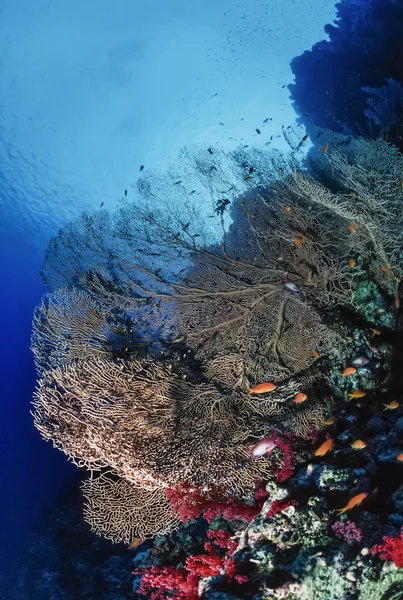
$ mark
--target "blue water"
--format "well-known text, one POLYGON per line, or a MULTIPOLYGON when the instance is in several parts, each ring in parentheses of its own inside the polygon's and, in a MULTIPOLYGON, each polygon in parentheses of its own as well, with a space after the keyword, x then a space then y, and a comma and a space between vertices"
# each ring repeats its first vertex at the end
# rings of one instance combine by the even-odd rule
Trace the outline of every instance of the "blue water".
POLYGON ((115 206, 126 188, 131 195, 140 163, 149 168, 163 167, 182 145, 201 142, 232 148, 243 142, 263 146, 270 135, 279 135, 283 124, 293 124, 295 117, 286 87, 292 80, 290 60, 325 37, 323 26, 335 16, 334 2, 321 0, 299 1, 174 0, 149 3, 130 0, 121 0, 113 4, 106 0, 66 3, 61 0, 3 0, 0 4, 0 71, 2 86, 0 112, 0 213, 1 348, 0 379, 2 409, 0 423, 0 599, 12 597, 1 582, 23 568, 32 530, 43 510, 54 500, 58 492, 75 471, 62 454, 40 439, 29 412, 36 377, 30 347, 32 312, 45 291, 38 274, 47 243, 59 228, 86 209, 97 208, 103 201, 107 209, 115 206), (254 128, 268 116, 273 118, 262 136, 257 135, 254 128))

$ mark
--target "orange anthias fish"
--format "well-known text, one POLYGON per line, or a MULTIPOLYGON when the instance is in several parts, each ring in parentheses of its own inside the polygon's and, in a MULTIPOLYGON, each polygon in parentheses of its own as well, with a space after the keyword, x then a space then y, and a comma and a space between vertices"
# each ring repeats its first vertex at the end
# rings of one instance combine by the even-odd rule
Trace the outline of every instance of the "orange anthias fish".
POLYGON ((291 206, 288 205, 284 207, 284 211, 285 213, 289 213, 291 210, 291 206))
POLYGON ((299 247, 302 247, 302 240, 300 238, 296 237, 294 237, 293 240, 295 244, 299 247))
POLYGON ((304 402, 307 398, 307 395, 304 393, 300 392, 294 397, 293 402, 296 403, 300 403, 304 402))
POLYGON ((312 353, 315 358, 318 359, 320 358, 320 354, 315 350, 313 350, 312 353))
POLYGON ((364 441, 360 440, 355 440, 351 445, 352 448, 355 449, 360 450, 365 448, 366 447, 366 443, 364 441))
POLYGON ((385 265, 381 265, 380 268, 383 272, 387 272, 389 271, 389 267, 388 267, 385 265))
POLYGON ((403 453, 400 454, 396 457, 398 461, 403 462, 403 453))
POLYGON ((277 386, 272 382, 264 382, 266 383, 259 384, 250 389, 248 393, 251 394, 261 394, 271 392, 275 390, 277 386))
POLYGON ((322 152, 326 153, 328 149, 328 144, 324 145, 322 148, 322 152))
POLYGON ((399 407, 399 403, 397 401, 393 401, 388 404, 384 404, 383 406, 385 406, 384 410, 393 410, 398 408, 399 407))
POLYGON ((348 230, 354 233, 357 232, 357 228, 353 225, 350 225, 346 228, 348 228, 348 230))
POLYGON ((135 539, 129 544, 128 549, 131 550, 136 548, 140 545, 145 541, 144 538, 138 538, 136 539, 135 539))
POLYGON ((370 331, 372 331, 372 335, 374 336, 375 335, 380 335, 381 333, 381 331, 377 329, 371 328, 370 331))
POLYGON ((343 377, 351 376, 352 375, 356 373, 357 369, 353 367, 349 367, 345 369, 341 375, 343 377))
POLYGON ((348 262, 348 266, 353 269, 356 265, 356 263, 355 259, 351 258, 350 258, 348 262))
POLYGON ((400 307, 400 298, 398 294, 396 294, 395 301, 396 308, 399 309, 400 307))
POLYGON ((304 238, 305 236, 304 234, 298 231, 297 232, 296 230, 295 235, 300 238, 304 238))
POLYGON ((337 511, 339 515, 344 513, 361 504, 364 499, 368 496, 368 493, 362 493, 355 496, 351 499, 350 500, 344 508, 340 509, 337 510, 337 511))
POLYGON ((327 425, 332 425, 336 423, 336 419, 332 417, 325 419, 324 424, 327 425))
POLYGON ((328 439, 315 451, 314 452, 315 456, 323 456, 328 453, 332 449, 333 445, 333 441, 332 439, 328 439))
POLYGON ((346 395, 351 399, 361 398, 365 396, 366 396, 366 392, 360 390, 356 390, 352 393, 346 395))

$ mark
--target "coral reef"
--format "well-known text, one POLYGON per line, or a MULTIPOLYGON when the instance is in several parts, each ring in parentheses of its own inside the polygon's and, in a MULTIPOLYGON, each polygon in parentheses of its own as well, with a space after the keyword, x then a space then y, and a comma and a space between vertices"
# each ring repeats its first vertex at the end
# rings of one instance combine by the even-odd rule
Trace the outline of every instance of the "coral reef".
POLYGON ((84 516, 95 532, 116 542, 136 544, 134 572, 136 595, 152 598, 305 598, 358 600, 400 590, 403 582, 398 569, 401 560, 403 427, 401 414, 400 283, 403 273, 403 159, 397 149, 380 140, 352 139, 325 131, 326 149, 313 151, 305 162, 290 132, 290 154, 239 150, 230 154, 183 150, 180 159, 181 179, 174 165, 165 177, 151 173, 139 179, 139 200, 124 203, 112 216, 105 211, 83 216, 51 240, 42 274, 50 290, 34 314, 32 345, 38 372, 33 415, 36 428, 77 465, 91 472, 84 484, 84 516), (200 203, 200 198, 210 198, 210 210, 200 203), (155 538, 144 550, 142 539, 155 538))
POLYGON ((296 80, 289 88, 299 122, 305 126, 315 144, 316 127, 328 128, 338 133, 376 137, 380 135, 403 150, 402 101, 403 69, 402 64, 403 47, 401 33, 403 18, 403 3, 399 0, 345 0, 337 3, 337 18, 334 24, 326 25, 325 30, 330 39, 317 42, 312 49, 293 59, 291 65, 296 80))

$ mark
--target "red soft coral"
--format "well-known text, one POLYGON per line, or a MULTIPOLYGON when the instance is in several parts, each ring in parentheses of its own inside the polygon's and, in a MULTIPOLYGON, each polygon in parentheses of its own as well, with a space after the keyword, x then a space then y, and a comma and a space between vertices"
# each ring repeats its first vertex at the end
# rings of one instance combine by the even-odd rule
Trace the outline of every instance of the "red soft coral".
POLYGON ((272 439, 280 450, 282 454, 282 467, 277 471, 274 474, 278 482, 283 482, 290 478, 293 473, 295 464, 295 455, 292 449, 291 444, 296 440, 292 434, 284 434, 282 437, 277 430, 273 430, 268 437, 272 439))
POLYGON ((295 500, 281 499, 283 500, 274 500, 271 505, 270 509, 266 515, 266 518, 269 518, 284 510, 290 506, 297 506, 297 501, 295 500))
MULTIPOLYGON (((150 600, 164 600, 170 596, 166 596, 164 592, 175 590, 175 600, 193 600, 198 597, 197 589, 199 580, 211 576, 215 576, 219 574, 225 563, 224 556, 219 556, 213 545, 229 554, 235 550, 237 543, 231 539, 231 534, 223 529, 208 530, 207 535, 209 539, 205 543, 204 548, 207 554, 192 555, 187 558, 183 568, 168 566, 159 567, 155 566, 141 570, 134 571, 134 574, 142 574, 141 586, 138 591, 141 595, 151 593, 150 600)), ((243 582, 241 575, 239 579, 235 578, 239 583, 243 582)))
POLYGON ((378 545, 373 546, 371 549, 372 554, 379 552, 380 554, 380 558, 384 560, 390 560, 394 562, 397 567, 403 567, 403 529, 402 527, 399 538, 391 537, 387 536, 383 538, 383 543, 378 545))
POLYGON ((141 574, 142 578, 138 593, 144 595, 148 595, 151 591, 150 600, 166 600, 166 598, 173 598, 173 600, 196 600, 199 598, 198 591, 198 583, 199 579, 197 575, 184 569, 171 566, 154 566, 140 570, 134 571, 134 574, 141 574), (174 596, 167 596, 166 592, 174 591, 174 596))
POLYGON ((227 495, 217 488, 211 488, 207 490, 202 490, 184 483, 174 488, 167 488, 166 493, 168 498, 171 502, 174 510, 180 515, 182 522, 197 518, 202 515, 210 524, 216 515, 222 515, 224 519, 228 520, 240 519, 249 522, 260 512, 262 505, 268 494, 258 486, 261 484, 257 482, 256 486, 255 501, 253 505, 246 504, 235 498, 227 495))

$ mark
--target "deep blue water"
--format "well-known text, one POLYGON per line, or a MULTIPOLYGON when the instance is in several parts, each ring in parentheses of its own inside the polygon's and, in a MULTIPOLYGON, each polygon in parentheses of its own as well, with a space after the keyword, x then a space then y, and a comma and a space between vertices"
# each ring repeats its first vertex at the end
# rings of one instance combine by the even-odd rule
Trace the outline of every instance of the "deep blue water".
POLYGON ((2 400, 2 411, 0 435, 1 510, 0 549, 2 575, 13 569, 18 556, 22 558, 29 543, 31 530, 43 507, 54 498, 61 486, 75 470, 60 453, 53 450, 51 444, 43 442, 33 426, 29 403, 34 389, 36 376, 30 349, 30 337, 32 312, 45 290, 38 273, 43 256, 41 251, 32 246, 29 240, 3 235, 0 242, 2 292, 0 299, 2 321, 1 334, 2 359, 0 363, 0 396, 2 400))

